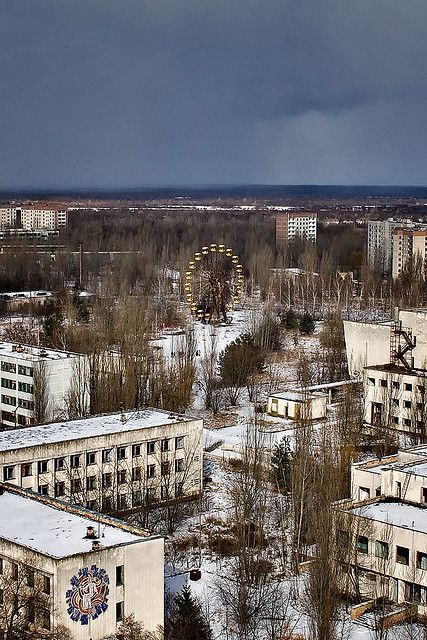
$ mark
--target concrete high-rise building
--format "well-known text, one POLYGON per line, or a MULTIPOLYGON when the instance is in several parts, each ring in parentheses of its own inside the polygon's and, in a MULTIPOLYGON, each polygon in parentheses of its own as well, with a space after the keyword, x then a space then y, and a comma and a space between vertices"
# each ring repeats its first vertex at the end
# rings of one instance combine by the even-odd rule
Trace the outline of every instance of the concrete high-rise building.
POLYGON ((416 229, 398 228, 393 230, 392 237, 392 274, 393 278, 397 278, 401 273, 403 269, 409 260, 413 259, 419 263, 422 268, 422 274, 425 275, 427 256, 427 228, 421 228, 417 227, 416 229))
POLYGON ((276 245, 286 245, 292 238, 298 237, 315 242, 317 237, 317 213, 313 212, 295 211, 285 211, 276 213, 276 245))
POLYGON ((403 226, 403 221, 398 221, 391 218, 386 220, 368 220, 367 256, 369 264, 373 267, 379 268, 383 274, 390 274, 392 270, 392 238, 393 230, 403 226))
POLYGON ((11 205, 0 207, 0 228, 18 228, 27 230, 38 229, 59 229, 67 226, 67 208, 55 205, 44 205, 38 204, 32 205, 28 204, 23 206, 11 205))

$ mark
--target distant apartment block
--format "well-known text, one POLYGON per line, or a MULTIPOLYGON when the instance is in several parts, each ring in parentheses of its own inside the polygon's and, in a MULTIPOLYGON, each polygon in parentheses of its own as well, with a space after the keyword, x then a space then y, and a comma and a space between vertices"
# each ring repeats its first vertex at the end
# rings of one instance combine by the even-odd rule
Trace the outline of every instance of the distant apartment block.
POLYGON ((105 415, 32 427, 22 430, 4 431, 0 433, 0 479, 14 485, 89 508, 109 512, 121 511, 156 503, 200 495, 202 488, 203 440, 203 420, 187 418, 159 410, 146 409, 139 411, 105 415))
POLYGON ((425 278, 426 273, 427 257, 427 228, 408 229, 400 227, 393 230, 392 237, 392 274, 393 278, 397 278, 410 260, 412 259, 419 264, 422 270, 422 274, 425 278))
POLYGON ((398 221, 391 218, 385 220, 368 220, 367 256, 369 264, 373 267, 379 268, 381 272, 388 275, 392 273, 392 238, 393 230, 402 226, 403 221, 398 221))
POLYGON ((13 205, 9 205, 0 207, 0 228, 6 229, 13 228, 21 229, 30 231, 36 229, 59 229, 67 226, 67 208, 53 205, 28 204, 23 206, 13 205))
POLYGON ((313 212, 293 211, 285 211, 276 213, 276 243, 278 246, 287 244, 292 239, 298 237, 307 240, 315 242, 317 237, 317 213, 313 212))
POLYGON ((0 342, 0 387, 1 391, 0 406, 1 428, 6 429, 29 426, 34 424, 35 414, 38 410, 35 403, 43 403, 44 422, 65 418, 68 414, 68 400, 71 388, 74 383, 78 386, 73 390, 81 394, 80 400, 82 405, 89 406, 89 392, 84 385, 84 380, 86 376, 87 358, 80 354, 44 348, 5 342, 0 342))

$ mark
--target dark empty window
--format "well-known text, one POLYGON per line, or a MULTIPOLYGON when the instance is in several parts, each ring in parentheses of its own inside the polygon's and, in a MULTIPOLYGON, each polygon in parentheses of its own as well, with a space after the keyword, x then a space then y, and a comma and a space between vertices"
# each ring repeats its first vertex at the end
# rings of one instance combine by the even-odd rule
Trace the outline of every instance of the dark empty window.
POLYGON ((21 477, 27 477, 32 476, 32 464, 22 464, 21 467, 21 477))
POLYGON ((61 458, 56 458, 55 461, 54 465, 55 467, 55 471, 60 471, 64 470, 66 466, 65 459, 64 457, 59 457, 61 458))
POLYGON ((96 452, 88 452, 86 455, 86 461, 87 465, 94 465, 96 462, 96 452))
POLYGON ((376 541, 375 544, 375 556, 378 558, 384 559, 388 559, 389 555, 389 547, 388 543, 381 541, 376 541))
POLYGON ((38 473, 40 474, 49 472, 48 471, 48 460, 38 461, 38 473))
POLYGON ((116 622, 120 622, 123 620, 124 612, 124 602, 122 601, 116 603, 116 622))
POLYGON ((124 566, 122 565, 118 566, 116 566, 116 586, 120 586, 123 585, 124 571, 124 566))
POLYGON ((72 455, 70 458, 70 466, 72 469, 79 468, 80 466, 80 456, 78 455, 72 455))
POLYGON ((417 551, 417 568, 424 570, 427 570, 427 553, 423 552, 417 551))
POLYGON ((402 547, 400 546, 396 546, 396 562, 401 564, 408 565, 409 565, 409 548, 402 547))
POLYGON ((65 495, 65 482, 56 482, 55 485, 55 497, 61 497, 65 495))
POLYGON ((357 551, 360 553, 367 554, 368 552, 368 538, 365 536, 358 536, 357 539, 357 551))

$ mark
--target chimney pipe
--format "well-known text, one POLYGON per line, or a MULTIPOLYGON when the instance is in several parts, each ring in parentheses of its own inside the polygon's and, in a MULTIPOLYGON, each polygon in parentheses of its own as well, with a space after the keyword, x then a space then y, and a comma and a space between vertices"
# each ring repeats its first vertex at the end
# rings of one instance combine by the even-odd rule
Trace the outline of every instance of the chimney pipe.
POLYGON ((96 537, 95 530, 93 526, 89 525, 86 530, 86 538, 93 539, 97 538, 96 537))

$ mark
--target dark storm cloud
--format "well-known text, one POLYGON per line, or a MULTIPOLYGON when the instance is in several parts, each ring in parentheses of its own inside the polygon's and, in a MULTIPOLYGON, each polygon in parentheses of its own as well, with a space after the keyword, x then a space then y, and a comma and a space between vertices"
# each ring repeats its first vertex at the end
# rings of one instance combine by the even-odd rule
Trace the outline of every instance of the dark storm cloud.
POLYGON ((425 183, 426 100, 427 4, 424 0, 216 0, 0 0, 0 187, 17 186, 133 186, 154 183, 277 182, 284 183, 425 183))

